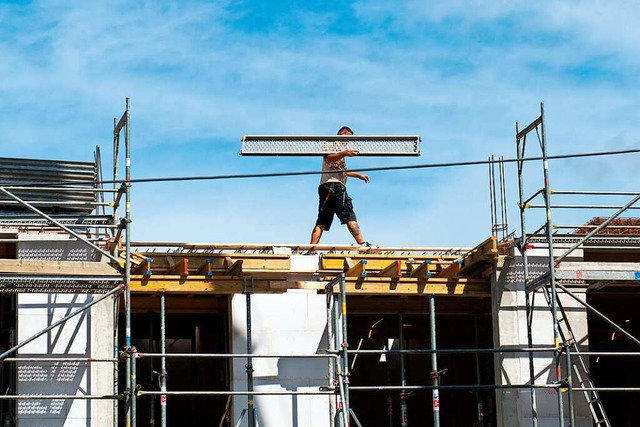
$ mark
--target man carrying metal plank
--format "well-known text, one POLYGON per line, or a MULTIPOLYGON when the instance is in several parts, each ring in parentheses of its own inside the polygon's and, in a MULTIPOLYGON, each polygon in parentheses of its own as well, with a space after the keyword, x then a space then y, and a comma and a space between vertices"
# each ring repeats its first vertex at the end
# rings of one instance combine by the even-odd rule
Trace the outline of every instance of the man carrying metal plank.
MULTIPOLYGON (((349 231, 358 244, 368 247, 372 246, 363 238, 353 207, 352 200, 347 193, 346 182, 348 177, 353 177, 369 183, 369 175, 347 171, 345 157, 352 157, 358 155, 358 150, 348 148, 344 150, 334 152, 323 157, 321 181, 318 188, 319 202, 318 217, 311 236, 311 244, 318 244, 323 233, 330 229, 334 214, 339 218, 342 224, 346 224, 349 231)), ((338 130, 337 135, 353 135, 353 131, 348 126, 343 126, 338 130)), ((326 144, 339 144, 346 148, 347 140, 333 141, 326 144)))

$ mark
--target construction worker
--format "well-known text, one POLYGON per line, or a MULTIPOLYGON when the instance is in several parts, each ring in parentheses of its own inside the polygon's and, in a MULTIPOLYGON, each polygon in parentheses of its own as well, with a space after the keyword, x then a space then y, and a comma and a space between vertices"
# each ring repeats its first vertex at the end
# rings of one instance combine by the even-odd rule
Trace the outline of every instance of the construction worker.
MULTIPOLYGON (((311 244, 318 244, 323 233, 329 230, 332 223, 334 214, 339 218, 342 224, 346 224, 349 231, 359 245, 366 246, 371 246, 363 237, 359 227, 353 207, 352 200, 347 193, 346 186, 347 177, 353 177, 369 183, 369 175, 353 172, 339 172, 329 173, 329 171, 346 171, 345 157, 352 157, 358 155, 358 151, 353 149, 346 149, 326 155, 323 159, 321 180, 318 188, 319 200, 319 208, 317 220, 311 235, 311 244)), ((354 135, 353 131, 348 126, 343 126, 338 130, 337 135, 354 135)), ((346 146, 345 140, 328 143, 346 146)))

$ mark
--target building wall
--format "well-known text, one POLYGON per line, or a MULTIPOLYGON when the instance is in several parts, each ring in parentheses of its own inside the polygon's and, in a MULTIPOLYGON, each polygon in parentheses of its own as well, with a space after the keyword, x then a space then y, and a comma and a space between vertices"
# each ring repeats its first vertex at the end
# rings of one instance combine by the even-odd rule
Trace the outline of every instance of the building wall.
MULTIPOLYGON (((114 309, 113 298, 108 298, 20 349, 18 353, 19 357, 69 358, 73 357, 112 358, 114 346, 114 309)), ((85 363, 60 361, 53 363, 22 363, 18 366, 17 393, 24 394, 113 395, 113 363, 85 363)), ((100 400, 20 400, 17 406, 17 420, 20 427, 37 427, 113 426, 113 399, 100 400)), ((17 299, 17 342, 21 342, 49 326, 71 312, 92 301, 94 295, 83 293, 20 293, 17 299)), ((31 242, 27 239, 18 245, 18 259, 31 259, 87 261, 96 261, 94 252, 78 242, 31 242)), ((45 284, 37 282, 33 284, 36 289, 45 284)))
MULTIPOLYGON (((500 257, 492 283, 493 301, 494 341, 495 347, 515 346, 528 347, 526 307, 526 296, 524 284, 524 268, 522 258, 519 254, 513 257, 500 257)), ((507 427, 528 426, 532 425, 532 389, 505 389, 496 391, 498 420, 498 426, 507 427)), ((530 376, 529 353, 505 353, 496 356, 496 384, 530 384, 530 376)), ((552 314, 540 289, 533 299, 534 312, 532 324, 532 342, 534 347, 554 347, 552 314)), ((578 342, 583 350, 588 350, 587 310, 581 304, 564 294, 558 294, 569 319, 569 323, 578 342)), ((534 389, 539 427, 558 426, 559 413, 557 392, 553 389, 534 389)), ((555 366, 551 353, 534 353, 533 360, 534 384, 548 384, 555 381, 555 366)), ((574 392, 574 410, 577 427, 590 427, 592 423, 586 399, 581 392, 574 392)), ((528 262, 530 278, 535 277, 548 270, 548 261, 543 250, 529 252, 528 262)), ((565 419, 568 423, 568 402, 566 393, 562 393, 565 419)), ((582 301, 586 300, 586 294, 583 290, 575 292, 582 301)), ((581 259, 581 254, 577 251, 571 260, 576 261, 581 259)), ((565 376, 566 369, 563 362, 562 369, 565 376)))
MULTIPOLYGON (((326 297, 313 291, 291 290, 279 295, 251 295, 253 354, 316 354, 318 350, 327 348, 326 327, 327 322, 326 297)), ((328 359, 253 359, 254 377, 254 387, 256 391, 315 391, 328 384, 328 359)), ((325 396, 271 396, 262 395, 253 397, 261 425, 285 427, 325 427, 329 425, 329 398, 325 396)), ((232 299, 231 317, 232 321, 232 352, 237 353, 247 353, 246 295, 235 295, 232 299)), ((232 390, 247 390, 245 366, 247 359, 234 359, 232 373, 232 390)), ((247 406, 247 397, 237 395, 234 399, 232 426, 236 423, 247 406)), ((241 426, 247 426, 246 415, 241 426)))

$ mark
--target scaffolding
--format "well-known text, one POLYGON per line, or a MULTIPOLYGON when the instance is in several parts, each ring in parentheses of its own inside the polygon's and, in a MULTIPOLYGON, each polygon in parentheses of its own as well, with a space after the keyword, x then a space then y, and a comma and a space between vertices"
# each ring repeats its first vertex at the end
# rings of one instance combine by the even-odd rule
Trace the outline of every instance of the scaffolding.
MULTIPOLYGON (((464 295, 489 296, 486 269, 493 269, 500 252, 497 237, 510 241, 507 222, 504 159, 490 159, 492 237, 475 248, 375 248, 364 254, 351 245, 273 245, 131 242, 131 221, 130 105, 127 97, 125 113, 113 123, 113 189, 93 188, 92 194, 114 193, 113 202, 91 202, 103 208, 102 215, 53 215, 38 208, 37 200, 28 200, 14 192, 31 188, 0 186, 7 200, 32 212, 36 215, 1 219, 0 225, 59 229, 92 248, 112 265, 113 270, 84 270, 79 273, 0 274, 0 283, 13 283, 15 293, 25 290, 34 283, 47 283, 48 292, 90 292, 103 294, 0 355, 0 361, 16 363, 58 361, 113 364, 114 386, 112 395, 4 395, 1 399, 113 399, 113 425, 137 426, 137 399, 160 400, 160 424, 166 427, 168 396, 248 396, 247 407, 238 416, 236 427, 245 419, 250 427, 260 426, 259 410, 252 397, 259 395, 327 395, 331 426, 344 427, 361 423, 350 404, 350 393, 397 392, 401 402, 400 425, 408 427, 409 395, 418 390, 430 391, 434 426, 440 426, 440 391, 462 390, 476 392, 486 390, 531 389, 533 426, 537 426, 536 390, 554 390, 557 395, 560 427, 564 426, 565 415, 574 427, 574 391, 584 392, 594 420, 598 425, 611 426, 598 394, 601 390, 590 380, 585 356, 616 354, 611 352, 590 352, 582 350, 573 333, 557 293, 562 292, 580 303, 622 334, 640 345, 638 340, 574 294, 565 282, 640 281, 637 272, 621 266, 616 270, 572 264, 567 257, 587 243, 604 248, 614 244, 636 245, 635 241, 599 237, 598 233, 604 229, 633 230, 639 226, 614 224, 616 218, 640 200, 640 193, 562 192, 550 190, 543 105, 540 117, 521 130, 516 126, 521 235, 516 244, 524 260, 528 345, 457 349, 437 348, 436 299, 442 296, 464 295), (244 294, 246 302, 246 353, 168 353, 166 345, 166 295, 170 292, 244 294), (281 293, 293 288, 316 290, 326 295, 327 334, 326 350, 311 354, 255 354, 252 342, 252 295, 259 293, 281 293), (347 295, 426 295, 428 303, 430 349, 406 349, 402 313, 398 316, 399 349, 373 350, 350 349, 347 328, 347 295), (15 351, 96 304, 114 297, 116 347, 112 358, 9 358, 15 351), (477 363, 477 384, 442 384, 438 358, 441 354, 526 354, 529 359, 530 382, 521 384, 482 384, 477 363), (170 359, 246 359, 246 390, 169 390, 166 363, 170 359), (327 385, 308 391, 255 391, 253 360, 257 358, 327 359, 327 385), (607 205, 552 205, 550 195, 632 195, 631 202, 617 208, 614 213, 596 225, 583 226, 584 235, 558 236, 553 230, 576 227, 552 224, 551 209, 596 207, 611 208, 607 205), (160 299, 160 352, 139 352, 132 344, 132 292, 156 293, 160 299), (350 381, 350 362, 363 354, 399 355, 401 367, 399 385, 353 385, 350 381), (535 130, 542 153, 544 187, 526 200, 524 196, 524 173, 526 137, 535 130), (553 345, 535 346, 532 338, 534 298, 538 289, 543 293, 552 313, 553 345), (310 250, 323 251, 318 271, 303 273, 314 280, 296 279, 294 287, 287 276, 292 270, 283 260, 292 254, 302 254, 310 250), (431 384, 408 384, 403 363, 408 355, 430 356, 429 373, 431 384), (147 390, 137 382, 137 362, 142 359, 160 360, 159 390, 147 390), (533 364, 535 354, 552 354, 555 382, 536 384, 533 364), (541 242, 548 248, 547 272, 533 278, 528 267, 528 251, 541 242), (547 222, 533 233, 526 232, 526 210, 544 208, 547 222), (125 320, 124 349, 117 346, 121 294, 125 320), (120 140, 124 134, 125 178, 119 178, 120 140), (567 248, 558 256, 553 245, 560 239, 567 248), (499 202, 496 198, 495 164, 499 169, 499 202), (173 258, 163 251, 154 259, 154 250, 173 248, 173 258), (84 236, 76 230, 96 230, 93 238, 84 236), (117 367, 125 365, 124 388, 117 367), (542 206, 531 203, 538 195, 544 198, 542 206), (125 420, 117 419, 120 404, 125 420), (103 211, 106 206, 114 208, 110 216, 103 211), (283 255, 280 248, 285 246, 290 252, 283 255), (566 410, 562 394, 568 395, 566 410), (124 217, 118 215, 124 206, 124 217), (132 248, 147 248, 139 252, 132 248)), ((419 154, 420 137, 407 137, 410 155, 419 154)), ((243 141, 293 141, 301 138, 244 137, 243 141)), ((302 137, 312 143, 334 141, 338 137, 302 137)), ((276 154, 300 155, 300 151, 287 151, 287 144, 280 144, 276 154)), ((487 427, 480 402, 476 426, 487 427)), ((244 155, 273 155, 270 148, 244 155)), ((362 141, 385 141, 384 137, 362 137, 362 141)), ((368 155, 391 155, 380 148, 368 155)), ((63 192, 73 192, 74 185, 58 187, 63 192)), ((219 426, 230 423, 223 415, 219 426)), ((640 391, 626 386, 623 391, 640 391)), ((627 357, 640 355, 626 351, 627 357)))
MULTIPOLYGON (((560 293, 578 303, 632 342, 640 346, 640 341, 578 296, 571 288, 584 289, 601 289, 609 285, 623 282, 630 283, 637 282, 640 277, 631 271, 636 269, 633 264, 601 262, 572 261, 569 257, 577 251, 591 248, 624 250, 637 248, 637 238, 610 234, 633 234, 637 226, 618 223, 620 215, 629 209, 636 209, 640 194, 631 192, 608 191, 560 191, 552 189, 550 182, 545 123, 544 104, 540 104, 540 116, 522 129, 516 124, 517 166, 521 235, 516 244, 523 259, 528 345, 534 347, 532 335, 535 301, 536 294, 541 291, 551 312, 554 351, 553 364, 556 384, 562 384, 557 393, 559 425, 564 427, 566 418, 571 426, 576 426, 574 391, 582 392, 595 425, 611 427, 611 423, 601 399, 600 392, 615 391, 636 392, 638 388, 628 387, 597 387, 592 381, 587 358, 592 355, 614 356, 619 353, 602 354, 582 350, 583 346, 574 334, 565 309, 561 301, 560 293), (534 133, 541 153, 543 187, 526 198, 524 192, 525 181, 524 173, 527 136, 534 133), (553 223, 552 211, 564 209, 601 209, 613 211, 609 216, 600 219, 597 223, 578 226, 553 223), (552 202, 552 196, 629 196, 631 200, 621 205, 606 205, 598 203, 582 204, 559 204, 552 202), (546 251, 546 270, 531 274, 529 252, 541 247, 546 251), (532 209, 543 209, 545 220, 543 225, 533 232, 527 232, 527 212, 532 209), (558 230, 575 229, 574 234, 560 234, 558 230), (567 397, 567 408, 564 408, 563 392, 567 397), (537 204, 533 202, 541 197, 544 202, 537 204), (603 235, 604 230, 610 233, 603 235)), ((534 427, 538 426, 538 415, 536 394, 534 388, 531 395, 532 421, 534 427)), ((529 358, 530 383, 535 384, 534 358, 531 352, 529 358)), ((630 351, 626 356, 635 356, 630 351)))

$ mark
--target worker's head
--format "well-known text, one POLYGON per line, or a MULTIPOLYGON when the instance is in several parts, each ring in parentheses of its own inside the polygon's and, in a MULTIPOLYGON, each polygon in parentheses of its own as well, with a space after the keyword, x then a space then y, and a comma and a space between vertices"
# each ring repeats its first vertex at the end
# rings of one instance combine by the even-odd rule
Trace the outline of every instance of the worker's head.
POLYGON ((343 126, 338 130, 337 135, 353 135, 354 133, 349 126, 343 126))

